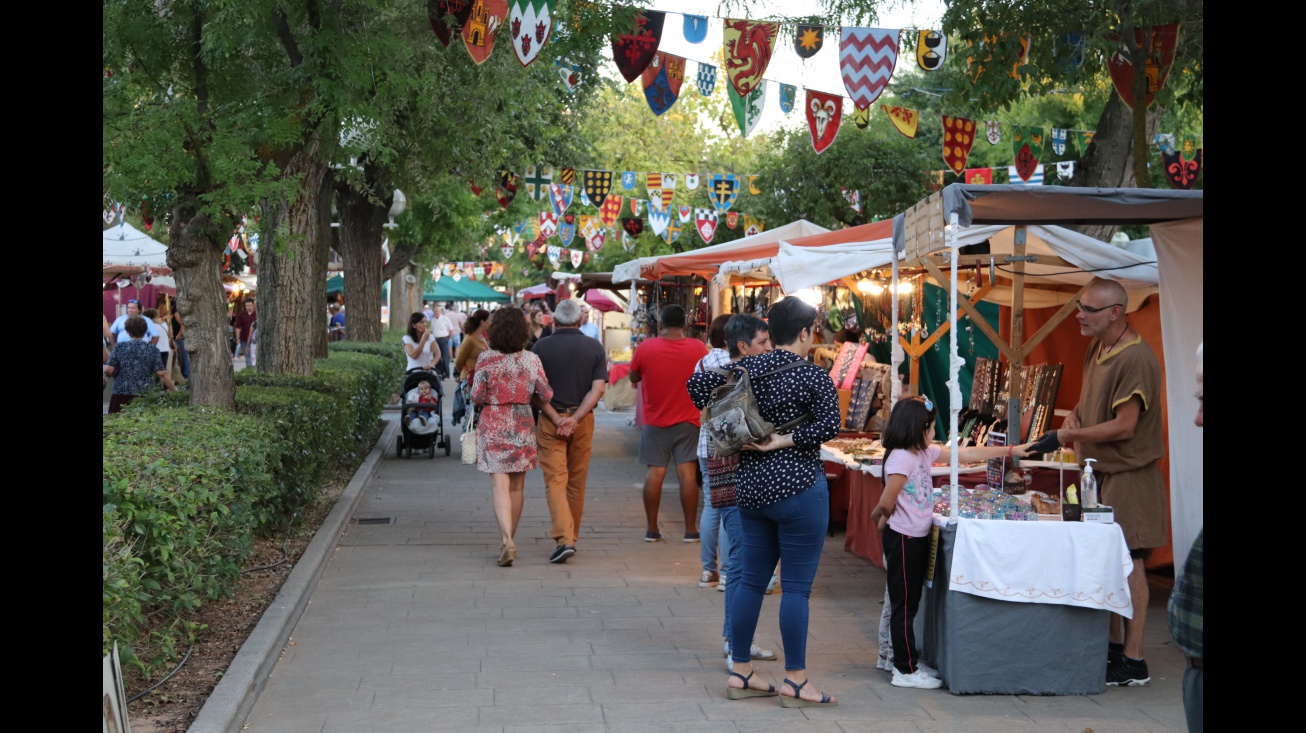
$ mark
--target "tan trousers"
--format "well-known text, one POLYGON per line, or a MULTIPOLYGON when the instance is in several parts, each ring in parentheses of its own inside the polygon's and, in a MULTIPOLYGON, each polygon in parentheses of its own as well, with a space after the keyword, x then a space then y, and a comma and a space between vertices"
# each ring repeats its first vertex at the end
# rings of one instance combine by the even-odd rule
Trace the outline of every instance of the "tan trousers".
POLYGON ((552 521, 551 534, 557 544, 575 545, 582 516, 594 424, 593 412, 584 416, 570 436, 562 437, 557 434, 557 426, 542 414, 536 425, 538 461, 543 473, 546 489, 546 498, 552 521))

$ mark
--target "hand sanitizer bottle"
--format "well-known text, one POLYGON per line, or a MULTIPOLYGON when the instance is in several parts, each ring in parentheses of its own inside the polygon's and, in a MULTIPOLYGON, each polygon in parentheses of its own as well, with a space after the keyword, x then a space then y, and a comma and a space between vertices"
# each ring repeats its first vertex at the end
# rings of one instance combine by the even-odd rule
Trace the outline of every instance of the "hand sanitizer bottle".
POLYGON ((1081 476, 1081 492, 1085 508, 1096 508, 1098 505, 1098 496, 1096 480, 1093 471, 1092 464, 1097 459, 1085 458, 1085 467, 1081 476))

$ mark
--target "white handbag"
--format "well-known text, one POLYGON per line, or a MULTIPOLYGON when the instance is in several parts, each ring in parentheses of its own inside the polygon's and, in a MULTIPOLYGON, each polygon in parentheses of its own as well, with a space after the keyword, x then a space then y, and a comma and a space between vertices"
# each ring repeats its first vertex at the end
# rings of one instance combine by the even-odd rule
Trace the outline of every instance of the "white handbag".
POLYGON ((469 405, 467 409, 468 414, 463 426, 460 438, 461 460, 463 464, 472 465, 477 464, 477 444, 475 428, 475 417, 476 411, 474 406, 469 405))

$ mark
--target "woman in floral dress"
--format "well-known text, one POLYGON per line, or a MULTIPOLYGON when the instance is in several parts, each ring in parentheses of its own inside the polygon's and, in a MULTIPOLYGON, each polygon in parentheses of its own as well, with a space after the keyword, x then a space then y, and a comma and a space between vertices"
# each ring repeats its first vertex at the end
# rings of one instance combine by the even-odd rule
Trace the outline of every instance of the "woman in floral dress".
POLYGON ((524 504, 524 473, 537 467, 537 448, 531 407, 533 403, 556 424, 563 420, 549 403, 553 393, 538 357, 524 348, 530 336, 525 317, 519 308, 509 306, 497 310, 491 318, 487 336, 490 348, 478 357, 473 379, 471 396, 473 404, 482 407, 477 426, 477 463, 480 471, 491 474, 494 510, 501 537, 501 550, 497 565, 510 566, 515 558, 514 538, 524 504))

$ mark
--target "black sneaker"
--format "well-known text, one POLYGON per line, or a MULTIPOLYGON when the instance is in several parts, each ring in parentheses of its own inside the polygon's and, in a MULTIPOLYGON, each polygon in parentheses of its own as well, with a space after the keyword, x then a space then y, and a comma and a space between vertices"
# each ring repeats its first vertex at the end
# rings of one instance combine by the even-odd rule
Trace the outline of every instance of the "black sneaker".
POLYGON ((1147 686, 1150 682, 1150 677, 1145 660, 1137 659, 1131 659, 1122 655, 1123 662, 1108 665, 1106 682, 1107 686, 1147 686))
POLYGON ((1124 659, 1124 647, 1123 643, 1108 642, 1108 653, 1107 657, 1109 666, 1123 663, 1124 659))
POLYGON ((550 563, 554 563, 558 564, 566 562, 568 558, 575 554, 576 551, 573 545, 558 545, 548 561, 550 563))

